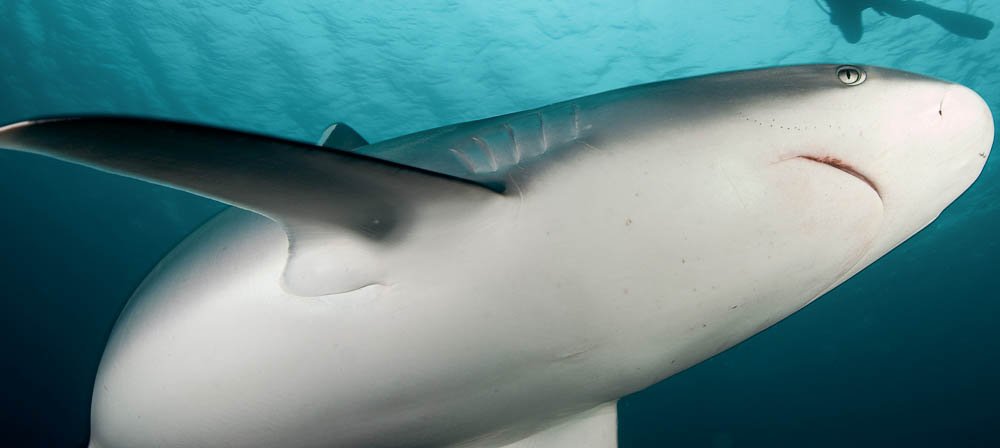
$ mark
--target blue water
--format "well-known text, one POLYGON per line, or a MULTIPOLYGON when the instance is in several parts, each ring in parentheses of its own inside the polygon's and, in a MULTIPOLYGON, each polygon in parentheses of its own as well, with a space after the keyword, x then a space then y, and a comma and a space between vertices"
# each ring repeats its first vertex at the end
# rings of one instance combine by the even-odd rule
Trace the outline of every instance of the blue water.
MULTIPOLYGON (((627 85, 724 70, 798 63, 849 61, 895 67, 956 81, 974 88, 1000 113, 1000 31, 985 39, 961 37, 922 16, 903 19, 866 10, 861 16, 864 34, 854 45, 828 20, 826 0, 732 0, 493 2, 369 2, 234 0, 129 1, 3 0, 0 18, 0 124, 38 116, 86 113, 120 113, 194 121, 311 141, 332 121, 347 121, 372 141, 437 126, 514 111, 627 85)), ((978 182, 926 230, 812 306, 737 347, 620 403, 621 447, 868 446, 1000 446, 996 403, 1000 401, 1000 336, 994 321, 1000 310, 1000 255, 996 234, 1000 220, 1000 177, 995 156, 978 182)), ((73 446, 87 439, 91 386, 104 342, 122 304, 155 262, 187 233, 222 208, 218 203, 175 191, 42 158, 0 151, 0 401, 0 444, 19 446, 73 446)), ((989 0, 925 0, 930 4, 1000 22, 1000 2, 989 0)))

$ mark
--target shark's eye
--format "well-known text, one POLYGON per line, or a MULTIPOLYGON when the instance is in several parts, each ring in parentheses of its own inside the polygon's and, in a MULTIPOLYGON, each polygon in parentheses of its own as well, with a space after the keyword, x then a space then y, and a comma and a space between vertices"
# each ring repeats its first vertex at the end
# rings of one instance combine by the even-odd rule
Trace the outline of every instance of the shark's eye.
POLYGON ((864 82, 867 76, 864 70, 855 66, 841 66, 837 68, 837 77, 842 83, 848 86, 855 86, 864 82))

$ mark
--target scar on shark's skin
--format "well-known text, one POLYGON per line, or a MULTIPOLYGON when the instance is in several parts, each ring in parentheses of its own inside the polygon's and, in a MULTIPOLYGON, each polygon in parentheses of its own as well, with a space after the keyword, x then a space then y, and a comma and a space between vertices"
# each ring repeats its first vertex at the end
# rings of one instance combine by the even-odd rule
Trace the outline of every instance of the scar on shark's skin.
POLYGON ((823 156, 821 157, 805 155, 796 157, 831 166, 855 177, 864 182, 872 188, 881 199, 882 194, 874 182, 866 176, 858 171, 851 165, 838 158, 830 156, 823 156))

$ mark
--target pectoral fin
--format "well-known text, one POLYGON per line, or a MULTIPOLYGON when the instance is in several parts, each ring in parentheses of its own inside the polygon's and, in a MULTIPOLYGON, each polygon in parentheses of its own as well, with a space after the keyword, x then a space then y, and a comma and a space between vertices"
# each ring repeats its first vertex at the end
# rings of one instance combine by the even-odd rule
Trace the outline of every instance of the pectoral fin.
POLYGON ((489 189, 464 180, 335 149, 213 127, 157 120, 114 117, 87 117, 27 121, 0 128, 0 147, 45 155, 110 172, 177 188, 262 214, 282 224, 288 233, 290 249, 284 276, 285 288, 298 295, 313 296, 348 291, 378 281, 378 255, 385 240, 403 234, 414 218, 414 212, 424 201, 469 199, 471 207, 480 197, 493 194, 489 189))

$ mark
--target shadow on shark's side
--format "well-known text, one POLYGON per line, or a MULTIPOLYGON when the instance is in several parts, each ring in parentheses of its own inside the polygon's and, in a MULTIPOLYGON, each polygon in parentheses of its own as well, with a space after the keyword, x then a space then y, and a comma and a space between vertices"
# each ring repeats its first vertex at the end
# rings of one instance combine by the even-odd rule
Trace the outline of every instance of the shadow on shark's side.
POLYGON ((860 41, 864 33, 864 29, 861 16, 863 11, 870 8, 882 15, 886 15, 906 19, 916 16, 925 17, 955 35, 967 38, 982 40, 988 37, 994 25, 992 21, 969 14, 943 9, 920 1, 908 0, 826 0, 831 23, 837 26, 848 43, 856 43, 860 41))

